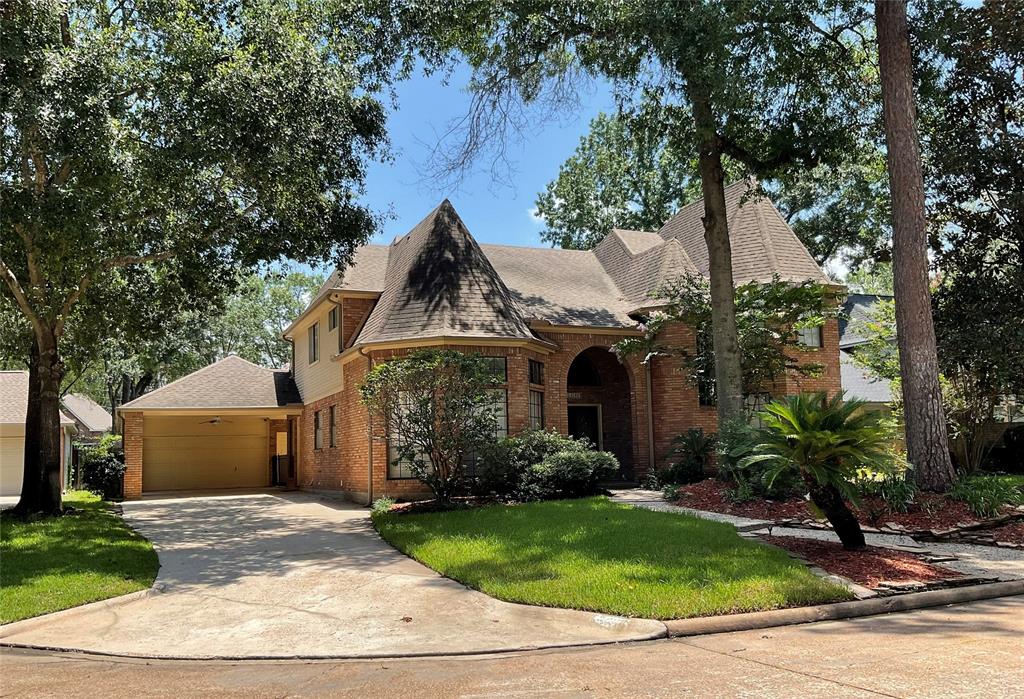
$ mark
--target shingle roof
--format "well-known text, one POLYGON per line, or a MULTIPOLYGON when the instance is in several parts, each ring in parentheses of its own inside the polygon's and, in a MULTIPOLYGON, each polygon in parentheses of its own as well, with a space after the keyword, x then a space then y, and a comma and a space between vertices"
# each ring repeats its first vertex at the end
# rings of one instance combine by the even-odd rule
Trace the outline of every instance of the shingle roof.
MULTIPOLYGON (((29 375, 28 370, 5 370, 0 372, 0 424, 25 424, 27 407, 28 401, 29 375)), ((74 425, 73 420, 61 412, 60 421, 62 425, 74 425)))
POLYGON ((358 344, 435 337, 534 339, 510 291, 469 232, 449 201, 445 200, 410 232, 393 243, 389 253, 383 291, 357 339, 358 344))
MULTIPOLYGON (((631 312, 659 301, 650 297, 675 276, 685 273, 708 274, 708 257, 702 221, 703 203, 699 201, 684 207, 656 233, 615 229, 592 251, 477 244, 447 199, 407 234, 388 246, 370 245, 359 247, 348 270, 331 274, 320 295, 332 289, 376 292, 382 294, 356 342, 362 343, 442 336, 522 338, 532 336, 526 323, 534 320, 553 324, 607 327, 635 327, 631 312)), ((769 200, 759 197, 744 198, 751 186, 744 181, 726 187, 727 213, 733 249, 734 277, 738 283, 754 280, 768 281, 776 273, 783 279, 829 281, 769 200)))
MULTIPOLYGON (((830 282, 768 198, 757 195, 749 182, 743 180, 725 187, 726 210, 732 253, 734 281, 739 284, 751 281, 769 281, 775 273, 783 280, 794 281, 813 280, 826 283, 830 282)), ((680 242, 701 274, 708 275, 709 259, 702 220, 704 213, 704 201, 698 200, 685 206, 665 223, 658 233, 663 238, 675 238, 680 242)))
POLYGON ((274 408, 303 403, 289 371, 262 367, 232 354, 221 360, 181 378, 123 405, 119 409, 184 408, 274 408))
POLYGON ((858 326, 862 323, 870 321, 874 308, 880 301, 893 299, 892 295, 870 294, 849 294, 845 300, 839 320, 839 330, 840 340, 839 344, 841 348, 850 347, 866 342, 868 338, 861 336, 858 332, 858 326))
POLYGON ((846 398, 854 398, 877 403, 889 403, 892 399, 890 380, 876 377, 868 370, 857 365, 849 351, 840 350, 840 361, 841 387, 846 393, 846 398))
POLYGON ((64 410, 81 423, 91 432, 102 432, 112 430, 112 416, 100 405, 85 394, 72 393, 65 396, 62 402, 64 410))

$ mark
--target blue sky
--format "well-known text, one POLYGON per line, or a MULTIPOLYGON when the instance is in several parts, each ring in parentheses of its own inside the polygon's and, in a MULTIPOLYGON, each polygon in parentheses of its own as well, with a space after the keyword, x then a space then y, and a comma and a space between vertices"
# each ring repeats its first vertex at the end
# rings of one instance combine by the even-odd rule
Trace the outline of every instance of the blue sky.
POLYGON ((367 176, 367 195, 362 200, 377 211, 390 211, 394 217, 388 220, 372 242, 389 243, 395 236, 404 234, 446 197, 450 199, 473 235, 480 242, 520 245, 540 245, 539 233, 544 225, 530 214, 536 195, 557 173, 559 166, 574 150, 592 118, 600 111, 612 111, 614 103, 607 86, 597 85, 581 93, 581 109, 554 122, 541 124, 509 151, 515 171, 509 178, 513 184, 494 182, 487 162, 480 162, 456 190, 441 189, 424 177, 430 150, 450 122, 466 113, 470 98, 464 90, 470 71, 464 67, 455 72, 445 86, 440 76, 423 77, 420 73, 398 86, 398 109, 389 115, 388 130, 394 155, 393 163, 372 164, 367 176))

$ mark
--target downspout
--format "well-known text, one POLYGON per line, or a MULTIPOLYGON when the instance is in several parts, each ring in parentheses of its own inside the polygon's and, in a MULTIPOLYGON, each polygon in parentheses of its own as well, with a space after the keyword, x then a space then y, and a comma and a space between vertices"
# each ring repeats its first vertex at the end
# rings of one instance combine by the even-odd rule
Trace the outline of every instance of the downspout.
POLYGON ((656 468, 654 437, 653 402, 652 394, 653 390, 651 375, 650 359, 645 364, 645 376, 647 387, 646 394, 647 416, 647 427, 649 450, 649 470, 653 472, 656 468))
MULTIPOLYGON (((369 428, 368 435, 368 505, 373 505, 373 446, 374 442, 373 433, 373 415, 372 411, 368 411, 368 424, 369 428)), ((367 373, 372 369, 372 357, 364 351, 366 348, 359 348, 359 354, 367 358, 367 373)))

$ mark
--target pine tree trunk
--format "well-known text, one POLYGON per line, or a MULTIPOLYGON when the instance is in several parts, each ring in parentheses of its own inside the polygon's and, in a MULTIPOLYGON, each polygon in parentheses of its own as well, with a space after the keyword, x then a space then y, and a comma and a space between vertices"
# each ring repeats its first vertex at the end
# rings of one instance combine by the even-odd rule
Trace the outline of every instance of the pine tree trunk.
POLYGON ((62 367, 59 360, 56 337, 48 327, 44 332, 35 334, 31 361, 26 422, 24 481, 21 496, 15 510, 21 517, 33 514, 58 515, 61 511, 61 493, 62 489, 60 467, 63 442, 61 433, 59 401, 62 367))
POLYGON ((948 446, 947 430, 938 375, 938 362, 929 288, 925 204, 911 72, 911 56, 906 14, 906 0, 876 0, 875 9, 893 221, 893 267, 897 336, 899 350, 908 460, 914 467, 918 486, 925 490, 941 492, 949 488, 955 477, 948 446))
POLYGON ((860 550, 865 548, 866 544, 864 535, 858 521, 846 504, 839 490, 833 486, 819 484, 812 476, 806 475, 804 481, 808 488, 812 502, 823 512, 839 538, 844 548, 848 550, 860 550))
POLYGON ((724 190, 724 173, 716 124, 709 101, 699 88, 691 87, 690 94, 699 142, 699 163, 705 212, 703 219, 706 244, 708 248, 717 414, 719 426, 743 414, 743 387, 735 309, 735 294, 724 190))

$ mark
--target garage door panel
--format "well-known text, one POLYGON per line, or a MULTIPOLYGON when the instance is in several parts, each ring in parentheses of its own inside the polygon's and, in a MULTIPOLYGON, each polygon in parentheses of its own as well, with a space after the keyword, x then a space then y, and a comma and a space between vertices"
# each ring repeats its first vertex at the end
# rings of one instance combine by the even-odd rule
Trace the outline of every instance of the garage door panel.
POLYGON ((21 491, 24 465, 24 436, 0 436, 0 495, 19 495, 21 491))
POLYGON ((208 423, 209 417, 145 417, 143 427, 143 491, 241 487, 266 487, 270 481, 267 433, 267 422, 260 418, 233 417, 216 424, 208 423))

